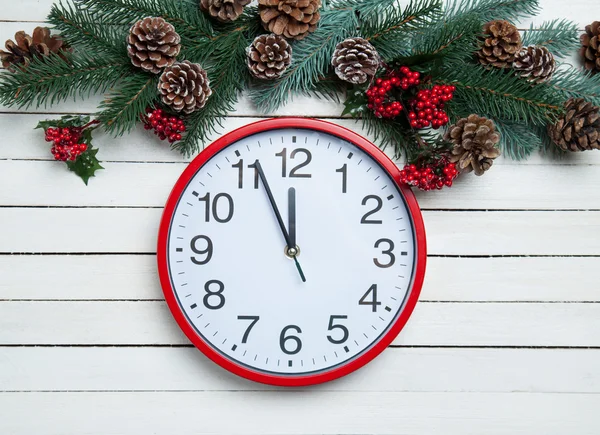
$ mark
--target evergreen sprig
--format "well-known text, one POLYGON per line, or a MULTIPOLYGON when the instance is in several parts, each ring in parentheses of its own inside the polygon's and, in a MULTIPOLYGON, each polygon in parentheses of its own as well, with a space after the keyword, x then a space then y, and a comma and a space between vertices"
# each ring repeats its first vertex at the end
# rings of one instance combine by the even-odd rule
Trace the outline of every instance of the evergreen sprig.
POLYGON ((456 86, 456 91, 453 100, 449 106, 452 113, 459 117, 465 117, 472 113, 496 119, 530 125, 544 126, 553 121, 562 112, 563 104, 563 98, 548 85, 541 85, 533 86, 525 80, 501 70, 488 70, 478 66, 474 66, 460 70, 445 68, 440 78, 434 79, 434 83, 439 84, 456 86))
POLYGON ((213 27, 209 19, 200 11, 197 0, 73 0, 77 10, 88 10, 101 24, 130 26, 137 21, 149 16, 162 17, 173 25, 184 41, 191 41, 201 38, 210 38, 214 37, 213 27))
POLYGON ((133 73, 124 78, 120 84, 119 88, 112 91, 105 99, 100 106, 101 111, 97 114, 97 118, 103 123, 105 129, 110 133, 120 136, 132 130, 140 120, 140 116, 145 113, 147 107, 154 106, 158 99, 157 85, 159 76, 141 73, 133 73))
POLYGON ((319 27, 316 31, 297 43, 293 47, 293 59, 291 65, 281 78, 273 83, 257 83, 250 93, 252 99, 259 109, 265 112, 271 112, 287 102, 294 93, 301 93, 313 88, 319 82, 321 78, 327 76, 330 69, 331 58, 336 45, 347 37, 352 36, 358 24, 354 9, 342 9, 323 12, 319 27))
POLYGON ((522 36, 524 46, 528 46, 533 45, 546 47, 555 57, 569 57, 580 45, 578 26, 574 22, 562 19, 558 19, 547 22, 544 22, 538 29, 534 29, 534 25, 531 24, 530 29, 524 32, 522 36))
POLYGON ((524 160, 536 150, 542 147, 542 141, 539 134, 529 126, 517 123, 494 119, 495 124, 500 134, 500 148, 503 154, 514 160, 524 160))
POLYGON ((127 33, 123 27, 106 25, 98 22, 97 18, 89 10, 83 9, 74 9, 73 4, 68 4, 59 3, 53 5, 50 13, 48 17, 48 22, 53 25, 56 30, 60 32, 62 38, 66 40, 71 46, 76 46, 80 49, 101 54, 105 56, 113 56, 114 59, 127 59, 126 39, 127 33))
POLYGON ((122 60, 116 60, 110 57, 96 56, 92 53, 80 52, 74 55, 63 54, 64 58, 58 55, 54 54, 41 58, 37 57, 25 68, 18 69, 14 72, 3 72, 0 76, 0 102, 5 105, 25 108, 33 106, 40 107, 46 107, 73 98, 88 98, 91 94, 102 93, 113 86, 129 74, 131 70, 130 65, 124 65, 122 60))
POLYGON ((570 98, 582 98, 595 104, 600 106, 600 74, 593 75, 591 72, 583 72, 577 69, 565 66, 564 68, 559 68, 553 75, 548 84, 554 91, 561 95, 563 100, 570 98))
POLYGON ((213 53, 213 62, 208 69, 210 84, 213 93, 202 110, 196 112, 187 119, 187 132, 183 140, 174 144, 174 148, 187 156, 194 154, 201 150, 209 135, 216 132, 218 126, 222 127, 222 120, 233 110, 240 94, 246 87, 250 79, 249 73, 246 67, 246 57, 245 50, 248 45, 252 36, 241 30, 229 33, 220 40, 219 47, 213 53))
POLYGON ((406 41, 410 38, 410 34, 414 32, 424 32, 426 27, 430 26, 441 18, 442 5, 441 0, 412 0, 409 4, 401 8, 395 4, 380 13, 361 20, 360 31, 362 36, 368 40, 374 46, 385 61, 390 62, 401 56, 406 56, 409 45, 406 41))

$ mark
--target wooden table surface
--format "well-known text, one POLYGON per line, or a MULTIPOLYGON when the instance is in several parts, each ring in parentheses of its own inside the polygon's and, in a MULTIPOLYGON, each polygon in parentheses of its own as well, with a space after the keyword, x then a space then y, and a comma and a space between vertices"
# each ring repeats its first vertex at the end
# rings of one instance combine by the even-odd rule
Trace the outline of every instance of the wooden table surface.
MULTIPOLYGON (((535 155, 526 164, 501 158, 484 178, 464 177, 451 190, 418 195, 427 228, 430 254, 425 285, 412 319, 391 347, 367 367, 341 380, 313 388, 286 390, 255 384, 223 371, 191 346, 175 324, 164 302, 155 269, 155 242, 160 215, 169 191, 188 162, 141 129, 119 141, 103 135, 97 139, 105 169, 86 187, 60 163, 53 162, 40 132, 32 129, 39 120, 58 117, 60 113, 91 113, 100 98, 25 112, 0 107, 0 435, 89 435, 280 434, 483 434, 598 435, 600 423, 600 152, 580 153, 558 163, 535 155)), ((0 12, 0 40, 11 38, 18 29, 32 30, 47 14, 52 0, 4 0, 0 12)), ((534 23, 561 17, 576 21, 581 28, 600 17, 600 3, 592 0, 540 0, 544 10, 534 23)), ((353 121, 339 119, 339 105, 299 98, 294 103, 272 115, 320 116, 362 132, 353 121)), ((245 98, 224 124, 227 132, 261 117, 245 98)))

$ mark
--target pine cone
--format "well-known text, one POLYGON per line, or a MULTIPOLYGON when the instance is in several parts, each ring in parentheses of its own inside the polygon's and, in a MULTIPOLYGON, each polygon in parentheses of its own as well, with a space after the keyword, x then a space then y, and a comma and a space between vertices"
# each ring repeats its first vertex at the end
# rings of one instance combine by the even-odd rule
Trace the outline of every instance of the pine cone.
POLYGON ((557 67, 553 54, 545 47, 541 47, 531 46, 523 49, 515 55, 515 59, 513 63, 513 68, 517 74, 531 82, 538 83, 542 83, 550 79, 557 67))
POLYGON ((580 98, 579 99, 571 98, 565 104, 566 113, 556 124, 548 126, 548 132, 554 143, 564 151, 582 151, 594 149, 600 149, 600 108, 580 98))
POLYGON ((243 12, 245 6, 249 4, 252 0, 200 0, 200 5, 201 9, 209 13, 209 15, 222 22, 230 22, 236 20, 243 12))
POLYGON ((181 49, 181 38, 176 32, 173 26, 162 18, 158 17, 148 17, 135 23, 132 27, 127 40, 128 44, 128 53, 132 63, 137 67, 151 73, 158 74, 163 69, 174 64, 181 49))
POLYGON ((199 64, 195 64, 186 60, 175 64, 166 68, 160 77, 158 87, 163 103, 178 112, 182 112, 188 114, 203 108, 211 95, 210 82, 206 72, 199 64))
POLYGON ((458 169, 464 172, 470 172, 474 170, 476 175, 480 176, 492 166, 493 160, 500 155, 500 150, 496 147, 500 140, 500 136, 496 129, 495 124, 489 119, 473 114, 465 118, 460 119, 457 123, 449 127, 444 137, 445 140, 454 144, 450 159, 454 163, 458 162, 458 169))
POLYGON ((520 34, 517 28, 512 24, 507 21, 501 20, 495 20, 484 25, 483 31, 486 36, 480 49, 477 53, 480 63, 485 66, 491 66, 501 68, 509 68, 514 60, 515 54, 521 50, 522 46, 522 42, 520 34))
POLYGON ((600 72, 600 21, 594 21, 591 25, 585 26, 586 33, 580 36, 580 38, 582 45, 580 52, 584 60, 586 69, 590 70, 596 73, 600 72))
POLYGON ((6 41, 6 51, 0 50, 0 57, 3 67, 14 72, 17 66, 27 67, 35 56, 43 57, 47 56, 51 53, 59 54, 64 51, 66 46, 63 39, 59 36, 51 36, 49 28, 43 27, 36 27, 31 37, 23 31, 15 33, 15 43, 11 40, 6 41))
POLYGON ((314 31, 320 18, 320 14, 321 0, 258 0, 260 16, 264 28, 269 31, 287 38, 299 40, 304 38, 307 34, 314 31))
POLYGON ((355 84, 363 84, 374 77, 382 60, 374 47, 366 40, 359 37, 346 39, 337 45, 332 58, 332 64, 335 68, 335 72, 340 79, 355 84))
POLYGON ((275 79, 280 77, 285 71, 290 64, 292 59, 292 48, 286 40, 281 36, 274 34, 261 35, 254 39, 253 43, 247 48, 248 68, 253 76, 260 79, 275 79))

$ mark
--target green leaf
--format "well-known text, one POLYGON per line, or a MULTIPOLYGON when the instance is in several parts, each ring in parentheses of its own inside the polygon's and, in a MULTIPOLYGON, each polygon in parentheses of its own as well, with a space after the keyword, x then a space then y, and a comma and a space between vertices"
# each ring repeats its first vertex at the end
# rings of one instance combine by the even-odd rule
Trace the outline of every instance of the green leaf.
POLYGON ((363 116, 361 115, 370 109, 367 108, 368 100, 366 94, 365 95, 366 89, 363 87, 356 87, 349 91, 348 90, 347 98, 344 104, 345 108, 343 112, 342 111, 342 116, 349 115, 355 118, 363 116))
POLYGON ((100 164, 100 163, 96 156, 99 150, 91 146, 91 138, 88 143, 88 149, 83 153, 73 162, 70 161, 66 162, 69 169, 81 178, 87 186, 90 178, 95 176, 96 171, 104 169, 100 164))
POLYGON ((67 115, 57 120, 48 120, 39 122, 35 129, 43 129, 45 132, 48 128, 81 127, 89 123, 91 119, 90 116, 78 115, 67 115))

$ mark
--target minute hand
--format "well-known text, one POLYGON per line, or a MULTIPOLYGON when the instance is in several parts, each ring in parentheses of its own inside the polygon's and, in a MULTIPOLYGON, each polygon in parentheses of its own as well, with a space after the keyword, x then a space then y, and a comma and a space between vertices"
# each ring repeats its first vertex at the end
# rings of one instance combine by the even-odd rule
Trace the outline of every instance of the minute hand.
POLYGON ((261 179, 273 210, 285 240, 289 249, 295 246, 294 245, 286 228, 280 212, 278 208, 267 180, 260 162, 256 159, 255 165, 258 171, 259 176, 261 179))

